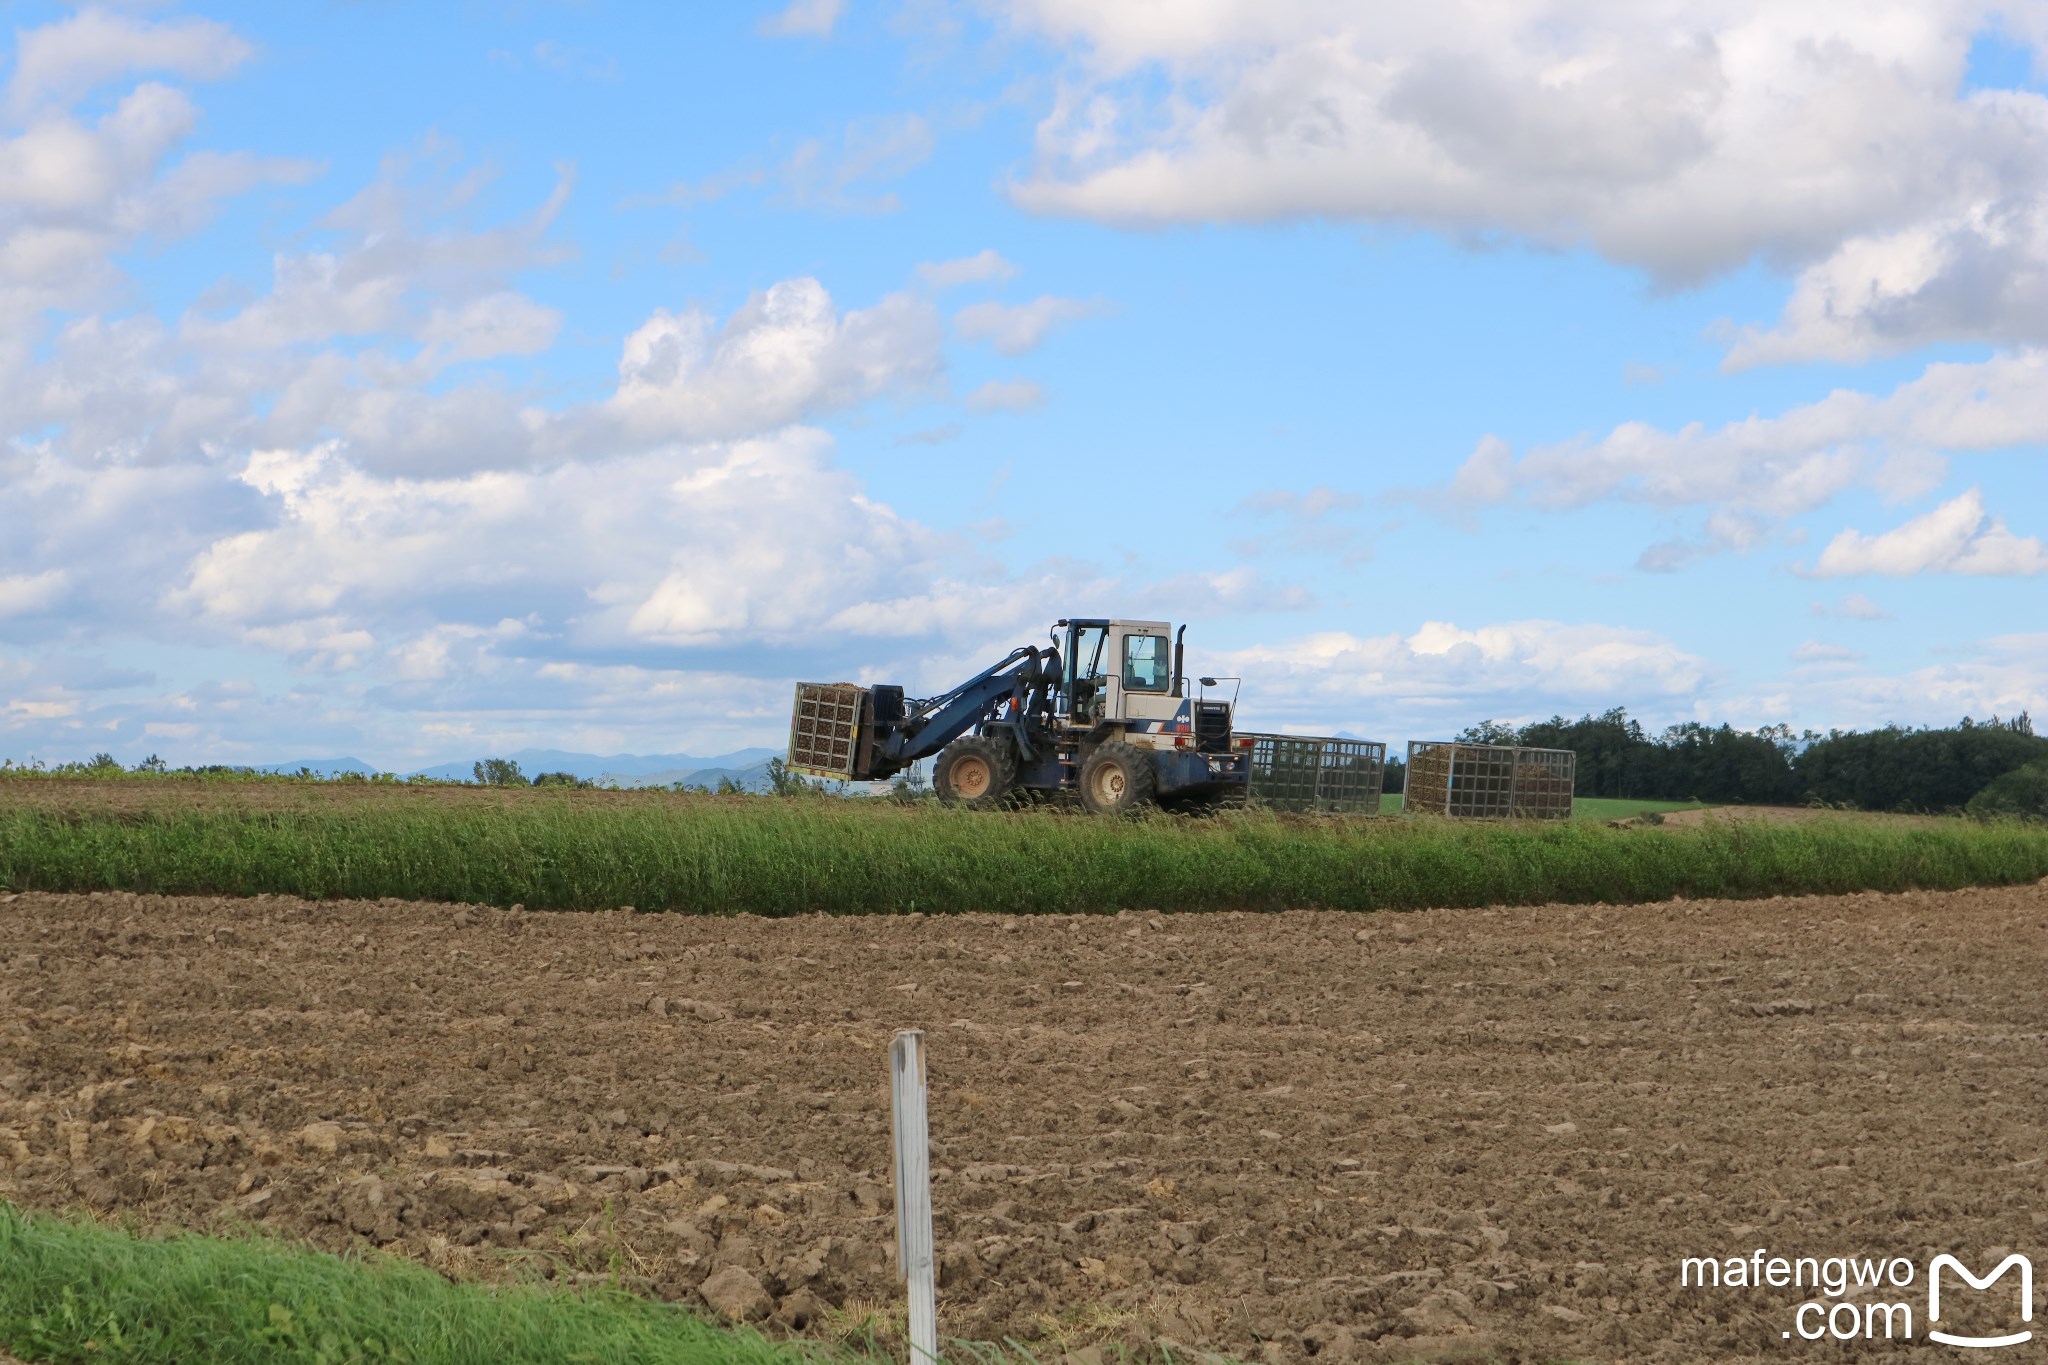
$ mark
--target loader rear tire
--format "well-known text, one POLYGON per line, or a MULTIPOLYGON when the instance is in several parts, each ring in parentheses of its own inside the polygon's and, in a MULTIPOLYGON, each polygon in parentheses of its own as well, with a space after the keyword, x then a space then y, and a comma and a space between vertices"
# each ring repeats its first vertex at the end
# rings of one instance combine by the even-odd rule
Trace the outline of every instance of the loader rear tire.
POLYGON ((1156 774, 1149 754, 1128 743, 1113 741, 1100 744, 1082 764, 1078 783, 1083 804, 1094 815, 1126 815, 1145 809, 1154 803, 1156 795, 1156 774))
POLYGON ((1008 742, 984 736, 968 736, 954 741, 941 752, 934 767, 933 787, 941 803, 976 809, 1002 809, 1010 806, 1016 770, 1015 757, 1008 742))

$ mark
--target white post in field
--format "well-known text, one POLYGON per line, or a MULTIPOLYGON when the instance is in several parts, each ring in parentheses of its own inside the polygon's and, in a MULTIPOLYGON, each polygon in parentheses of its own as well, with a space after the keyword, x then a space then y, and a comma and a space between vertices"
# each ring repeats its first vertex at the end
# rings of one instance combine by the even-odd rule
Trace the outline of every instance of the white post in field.
POLYGON ((933 1239, 924 1034, 920 1029, 896 1032, 890 1048, 895 1197, 899 1275, 908 1282, 910 1365, 934 1365, 938 1362, 935 1307, 936 1279, 933 1239))

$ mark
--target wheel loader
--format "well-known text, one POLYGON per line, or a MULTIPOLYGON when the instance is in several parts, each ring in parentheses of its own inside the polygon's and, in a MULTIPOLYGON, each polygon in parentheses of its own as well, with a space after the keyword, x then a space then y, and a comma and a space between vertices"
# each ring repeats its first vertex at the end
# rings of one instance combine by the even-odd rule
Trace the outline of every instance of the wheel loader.
POLYGON ((857 781, 882 780, 934 755, 933 786, 942 802, 976 808, 1000 808, 1073 791, 1091 813, 1126 814, 1155 804, 1185 809, 1234 803, 1247 792, 1256 737, 1233 732, 1234 697, 1211 696, 1219 680, 1202 677, 1191 694, 1184 672, 1184 624, 1176 632, 1168 622, 1077 618, 1055 622, 1049 646, 1024 646, 951 690, 928 698, 909 697, 901 686, 803 683, 796 690, 788 765, 801 773, 857 781))

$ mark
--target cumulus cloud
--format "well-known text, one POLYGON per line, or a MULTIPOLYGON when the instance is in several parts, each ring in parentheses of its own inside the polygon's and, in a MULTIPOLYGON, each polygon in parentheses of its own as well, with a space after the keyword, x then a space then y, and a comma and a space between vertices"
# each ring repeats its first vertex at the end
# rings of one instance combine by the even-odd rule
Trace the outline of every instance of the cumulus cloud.
POLYGON ((1584 708, 1604 709, 1621 701, 1651 709, 1686 705, 1712 677, 1708 663, 1656 633, 1594 623, 1527 620, 1472 627, 1430 621, 1409 633, 1362 637, 1348 632, 1322 632, 1287 641, 1228 651, 1215 669, 1246 678, 1243 709, 1251 724, 1324 731, 1340 729, 1381 739, 1440 737, 1486 716, 1510 720, 1584 708))
POLYGON ((1613 497, 1668 506, 1724 503, 1778 515, 1811 510, 1852 486, 1873 487, 1895 497, 1913 497, 1930 489, 1946 469, 1935 452, 2002 449, 2048 438, 2048 353, 2029 349, 1974 363, 1936 363, 1885 396, 1844 389, 1772 417, 1753 417, 1712 428, 1698 423, 1670 431, 1639 422, 1622 423, 1602 438, 1536 446, 1518 461, 1507 444, 1492 436, 1481 441, 1450 487, 1454 498, 1476 504, 1523 497, 1548 506, 1578 506, 1613 497))
POLYGON ((67 18, 17 34, 14 72, 6 87, 5 108, 17 120, 44 106, 65 105, 106 82, 132 73, 158 72, 205 80, 227 75, 254 55, 254 48, 226 25, 196 18, 152 22, 90 6, 67 18))
POLYGON ((1919 376, 1882 395, 1843 389, 1774 416, 1756 416, 1714 427, 1696 423, 1672 431, 1640 422, 1624 422, 1603 436, 1539 445, 1520 456, 1498 437, 1483 437, 1443 491, 1418 497, 1453 510, 1520 501, 1564 510, 1615 499, 1665 508, 1710 508, 1704 535, 1659 543, 1645 551, 1639 564, 1650 570, 1670 570, 1708 554, 1760 545, 1783 520, 1822 508, 1850 489, 1869 489, 1896 503, 1926 495, 1947 475, 1947 453, 2007 449, 2048 441, 2048 351, 2029 349, 1974 362, 1930 364, 1919 376))
POLYGON ((46 112, 19 133, 0 134, 0 325, 0 363, 21 360, 47 311, 82 307, 113 293, 123 277, 112 259, 115 252, 148 238, 188 231, 203 222, 219 201, 268 180, 301 180, 311 173, 306 163, 225 153, 207 153, 173 161, 174 152, 195 127, 196 111, 187 95, 165 86, 146 83, 127 93, 92 124, 61 111, 46 112))
POLYGON ((964 339, 987 342, 1004 355, 1020 355, 1035 349, 1057 324, 1088 317, 1103 311, 1100 304, 1079 300, 1042 296, 1028 303, 1013 305, 992 301, 974 304, 960 310, 954 317, 954 327, 964 339))
MULTIPOLYGON (((645 645, 737 647, 801 642, 861 618, 899 616, 920 634, 931 618, 893 605, 907 594, 964 591, 942 567, 952 542, 867 497, 856 480, 830 463, 831 439, 814 429, 790 428, 774 436, 686 447, 533 471, 482 471, 459 477, 420 479, 377 475, 354 464, 340 447, 260 452, 240 476, 275 510, 267 525, 218 539, 198 554, 164 606, 289 652, 354 646, 358 628, 423 614, 452 629, 525 618, 585 648, 645 645)), ((411 647, 404 668, 422 677, 442 641, 411 647)))
POLYGON ((2048 197, 2032 200, 1973 203, 1945 220, 1915 224, 1888 235, 1853 238, 1825 259, 1801 271, 1776 326, 1742 328, 1726 356, 1725 367, 1734 371, 1761 364, 1818 360, 1854 362, 1937 343, 1988 338, 2037 346, 2048 342, 2048 197))
MULTIPOLYGON (((1780 334, 1746 342, 1744 358, 1866 351, 1898 335, 2037 336, 2042 210, 2048 205, 2048 97, 2021 90, 1961 92, 1972 40, 2007 9, 1990 0, 1885 0, 1851 10, 1814 0, 1728 0, 1706 7, 1675 0, 1585 8, 1538 0, 1473 0, 1370 14, 1340 0, 1222 0, 1198 6, 1095 5, 1072 0, 1009 0, 1010 23, 1077 52, 1038 131, 1036 164, 1010 191, 1026 209, 1134 224, 1333 218, 1418 224, 1461 236, 1508 233, 1547 247, 1591 249, 1673 285, 1694 282, 1754 261, 1812 270, 1780 334)), ((2039 30, 2006 25, 2014 42, 2039 43, 2039 30)))
POLYGON ((2048 549, 2038 537, 2021 537, 2009 531, 2002 519, 1987 515, 1979 489, 1973 489, 1885 533, 1870 535, 1844 529, 1826 547, 1810 574, 1815 577, 1875 574, 1898 577, 1927 573, 2010 576, 2048 573, 2048 549))
POLYGON ((616 394, 604 411, 633 439, 706 440, 762 432, 893 390, 914 388, 935 378, 941 366, 941 326, 929 302, 911 294, 891 294, 871 308, 840 313, 819 281, 803 278, 784 281, 758 293, 722 323, 697 308, 678 313, 660 310, 625 339, 616 394))
POLYGON ((388 156, 371 184, 327 215, 322 225, 343 235, 337 248, 273 258, 271 291, 225 316, 194 309, 180 323, 180 339, 207 349, 262 351, 362 337, 390 337, 435 346, 439 362, 533 353, 551 344, 560 316, 510 288, 515 275, 567 259, 568 251, 549 240, 549 231, 568 201, 574 181, 569 167, 558 167, 555 188, 528 218, 501 228, 453 230, 431 226, 434 220, 471 199, 485 183, 479 174, 460 175, 452 146, 432 140, 417 151, 388 156))

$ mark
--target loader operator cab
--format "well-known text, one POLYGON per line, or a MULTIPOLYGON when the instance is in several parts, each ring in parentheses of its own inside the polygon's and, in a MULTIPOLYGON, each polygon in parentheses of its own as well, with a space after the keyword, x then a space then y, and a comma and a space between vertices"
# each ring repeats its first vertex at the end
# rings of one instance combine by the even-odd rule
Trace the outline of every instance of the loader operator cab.
POLYGON ((1102 671, 1108 636, 1108 622, 1061 622, 1068 629, 1064 657, 1067 662, 1063 690, 1068 702, 1072 722, 1077 725, 1086 725, 1103 719, 1107 696, 1107 680, 1102 671))
POLYGON ((1172 628, 1167 622, 1100 620, 1060 621, 1053 632, 1065 663, 1062 685, 1070 723, 1084 728, 1103 722, 1170 718, 1178 705, 1179 681, 1175 673, 1172 628))

